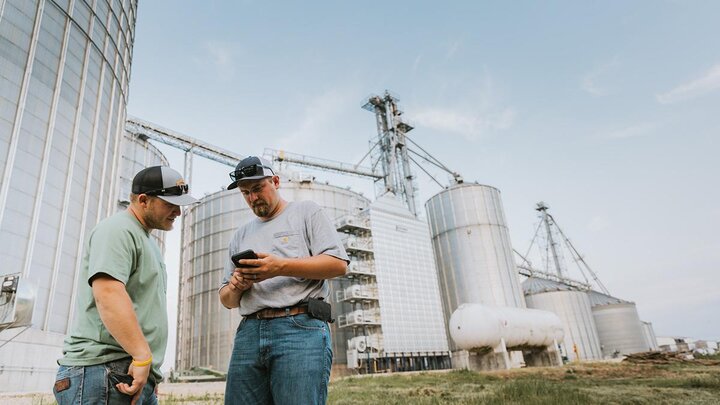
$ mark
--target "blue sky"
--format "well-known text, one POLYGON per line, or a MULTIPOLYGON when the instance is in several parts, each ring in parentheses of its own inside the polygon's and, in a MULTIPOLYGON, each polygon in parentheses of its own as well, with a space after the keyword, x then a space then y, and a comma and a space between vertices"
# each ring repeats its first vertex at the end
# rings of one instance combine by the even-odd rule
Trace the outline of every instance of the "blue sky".
MULTIPOLYGON (((656 333, 720 340, 718 269, 720 261, 720 193, 717 189, 719 171, 717 134, 720 129, 720 24, 720 3, 711 1, 509 2, 345 2, 165 1, 140 1, 136 33, 128 113, 241 154, 260 154, 267 147, 347 162, 356 162, 367 152, 369 140, 376 135, 373 115, 360 108, 367 96, 389 90, 398 97, 407 121, 416 127, 410 137, 467 180, 492 185, 501 190, 514 248, 525 251, 537 224, 535 203, 542 200, 613 295, 636 302, 642 319, 653 322, 656 333)), ((197 159, 192 184, 195 194, 218 191, 227 181, 227 168, 197 159)), ((362 180, 316 173, 317 177, 372 194, 372 187, 362 180)), ((420 204, 440 190, 419 171, 420 204)), ((182 168, 181 154, 165 149, 174 166, 182 168)), ((177 254, 168 253, 168 264, 177 263, 177 254)), ((444 174, 433 171, 444 182, 444 174)))

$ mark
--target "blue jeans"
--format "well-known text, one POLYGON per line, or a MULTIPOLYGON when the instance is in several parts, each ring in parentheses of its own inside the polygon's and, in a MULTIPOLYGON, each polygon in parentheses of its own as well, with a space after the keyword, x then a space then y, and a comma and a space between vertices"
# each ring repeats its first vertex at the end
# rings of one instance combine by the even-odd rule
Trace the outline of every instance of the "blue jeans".
MULTIPOLYGON (((118 391, 115 385, 124 379, 131 378, 126 374, 131 361, 130 357, 98 365, 88 366, 60 366, 56 378, 56 382, 53 392, 59 405, 130 404, 132 397, 118 391)), ((158 401, 155 392, 155 384, 149 381, 144 387, 142 395, 137 404, 148 405, 157 405, 158 401)))
POLYGON ((279 405, 294 404, 308 405, 317 404, 325 404, 333 354, 328 324, 304 314, 266 320, 244 319, 238 327, 229 366, 225 395, 225 404, 275 404, 279 405))

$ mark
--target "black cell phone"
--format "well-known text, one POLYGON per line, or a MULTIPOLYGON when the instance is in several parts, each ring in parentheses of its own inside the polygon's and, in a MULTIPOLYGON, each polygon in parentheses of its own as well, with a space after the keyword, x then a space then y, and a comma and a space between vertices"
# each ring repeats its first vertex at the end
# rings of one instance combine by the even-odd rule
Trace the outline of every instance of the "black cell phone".
POLYGON ((244 259, 258 259, 258 258, 254 251, 250 249, 237 253, 233 255, 232 255, 231 259, 235 266, 239 268, 244 267, 252 267, 254 266, 241 265, 239 264, 239 260, 244 259))
POLYGON ((131 376, 127 374, 114 372, 111 371, 109 374, 109 378, 113 385, 120 383, 124 383, 128 385, 132 385, 134 378, 131 376))

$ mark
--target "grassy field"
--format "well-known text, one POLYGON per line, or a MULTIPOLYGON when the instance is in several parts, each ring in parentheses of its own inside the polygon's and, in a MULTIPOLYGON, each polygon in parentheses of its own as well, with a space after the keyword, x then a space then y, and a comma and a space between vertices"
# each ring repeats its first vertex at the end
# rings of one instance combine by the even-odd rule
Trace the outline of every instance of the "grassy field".
MULTIPOLYGON (((665 364, 595 363, 572 364, 555 368, 528 368, 497 372, 445 371, 437 372, 350 377, 331 382, 328 403, 332 405, 368 404, 376 405, 393 404, 532 404, 564 405, 569 404, 720 404, 720 355, 694 361, 665 364)), ((160 389, 160 404, 223 404, 224 382, 197 384, 161 384, 160 389)), ((0 396, 0 404, 35 405, 55 404, 51 394, 14 396, 0 396)))
POLYGON ((625 363, 587 363, 554 368, 533 368, 487 373, 479 373, 468 371, 453 371, 442 373, 423 373, 410 376, 404 375, 347 378, 330 384, 329 403, 336 405, 359 404, 549 404, 553 405, 582 404, 720 404, 720 364, 716 361, 701 360, 693 362, 662 365, 636 365, 625 363))

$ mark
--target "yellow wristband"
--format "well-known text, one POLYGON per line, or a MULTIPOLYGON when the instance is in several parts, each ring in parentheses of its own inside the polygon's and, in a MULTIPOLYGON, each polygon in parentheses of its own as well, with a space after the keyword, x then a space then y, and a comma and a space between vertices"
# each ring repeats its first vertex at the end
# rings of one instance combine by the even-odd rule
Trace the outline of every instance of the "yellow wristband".
POLYGON ((147 366, 151 364, 153 359, 152 356, 151 357, 144 361, 140 361, 136 360, 133 359, 132 364, 133 366, 138 367, 142 367, 147 366))

